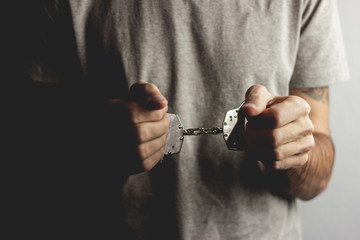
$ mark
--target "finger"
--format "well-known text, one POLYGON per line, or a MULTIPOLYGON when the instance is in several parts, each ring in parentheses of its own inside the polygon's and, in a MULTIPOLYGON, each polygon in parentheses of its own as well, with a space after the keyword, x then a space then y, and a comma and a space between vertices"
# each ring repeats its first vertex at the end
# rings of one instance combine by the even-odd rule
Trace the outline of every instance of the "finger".
POLYGON ((268 153, 269 158, 272 160, 276 161, 280 161, 285 159, 294 155, 305 153, 310 151, 314 146, 314 139, 312 135, 313 134, 311 134, 297 140, 280 146, 270 150, 268 153))
POLYGON ((299 154, 291 156, 281 161, 275 161, 273 165, 273 169, 278 170, 287 170, 292 168, 296 168, 305 165, 307 162, 309 157, 307 152, 302 154, 299 154))
POLYGON ((302 117, 282 127, 276 128, 266 129, 252 128, 250 123, 246 126, 245 137, 248 142, 270 148, 277 147, 281 145, 295 141, 307 135, 312 134, 314 130, 314 126, 311 121, 308 117, 302 117))
POLYGON ((142 166, 145 171, 149 171, 150 170, 164 157, 165 150, 166 149, 162 148, 160 150, 156 152, 148 158, 144 160, 143 159, 142 166))
POLYGON ((165 106, 164 108, 156 110, 149 110, 145 108, 143 108, 140 104, 132 102, 127 104, 127 109, 129 117, 130 115, 130 120, 135 124, 137 124, 147 122, 154 122, 162 120, 166 114, 169 107, 165 106))
POLYGON ((166 142, 167 134, 165 134, 160 137, 144 143, 137 145, 137 154, 140 159, 142 159, 142 161, 150 157, 154 154, 160 150, 165 147, 166 142))
POLYGON ((262 162, 267 166, 271 166, 277 161, 281 161, 295 155, 300 155, 306 153, 310 151, 314 145, 314 140, 312 135, 309 135, 297 141, 289 143, 279 147, 270 149, 262 146, 256 145, 252 143, 247 143, 247 153, 250 158, 258 160, 262 162))
POLYGON ((168 103, 165 97, 161 94, 159 89, 154 84, 145 82, 137 82, 131 86, 129 96, 130 94, 130 100, 133 101, 140 103, 143 107, 148 109, 151 110, 161 109, 167 106, 168 103))
POLYGON ((273 95, 269 93, 267 89, 264 86, 260 85, 254 85, 248 89, 246 93, 245 100, 245 102, 239 111, 243 114, 248 118, 256 116, 262 113, 266 108, 269 102, 273 99, 273 95))
POLYGON ((106 102, 106 106, 111 118, 115 119, 119 121, 126 119, 130 120, 132 123, 136 124, 144 122, 148 122, 159 121, 163 118, 166 113, 168 109, 167 104, 164 108, 155 110, 150 110, 145 108, 138 103, 134 102, 129 102, 119 99, 111 99, 106 102))
POLYGON ((284 97, 275 98, 276 103, 267 108, 261 116, 256 121, 256 125, 264 125, 276 128, 283 126, 294 121, 299 118, 303 116, 308 116, 310 112, 310 107, 308 103, 300 97, 292 96, 284 97))
POLYGON ((146 122, 138 124, 137 123, 135 127, 136 131, 136 135, 139 143, 142 143, 147 142, 162 136, 162 135, 167 134, 170 122, 169 116, 166 113, 163 118, 159 121, 151 122, 146 122))

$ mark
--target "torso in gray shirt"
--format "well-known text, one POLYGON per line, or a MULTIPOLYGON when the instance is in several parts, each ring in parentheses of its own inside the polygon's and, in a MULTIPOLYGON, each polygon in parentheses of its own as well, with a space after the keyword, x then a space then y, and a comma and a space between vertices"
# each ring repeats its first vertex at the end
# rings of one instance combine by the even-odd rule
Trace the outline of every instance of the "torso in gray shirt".
MULTIPOLYGON (((327 85, 344 79, 346 74, 342 44, 337 18, 335 1, 307 0, 223 0, 219 1, 201 0, 128 0, 88 1, 70 1, 79 53, 84 73, 91 79, 103 76, 101 80, 106 86, 107 76, 118 81, 124 81, 124 88, 138 81, 145 81, 155 83, 169 101, 169 111, 180 115, 184 127, 202 127, 221 126, 226 110, 237 107, 244 99, 245 92, 252 84, 264 84, 273 95, 287 95, 289 87, 313 87, 327 85)), ((165 158, 162 164, 148 172, 130 176, 123 189, 124 205, 127 227, 135 239, 265 239, 301 239, 301 234, 295 199, 279 194, 269 180, 275 177, 281 178, 281 173, 270 176, 261 170, 257 162, 246 160, 244 152, 229 151, 220 136, 186 137, 180 154, 165 158)))

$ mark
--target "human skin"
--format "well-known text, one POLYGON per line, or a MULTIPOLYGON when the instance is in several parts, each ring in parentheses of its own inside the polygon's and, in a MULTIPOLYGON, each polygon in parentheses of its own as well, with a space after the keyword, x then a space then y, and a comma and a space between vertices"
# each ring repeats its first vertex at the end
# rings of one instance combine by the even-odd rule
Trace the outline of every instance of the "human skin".
POLYGON ((112 99, 107 102, 107 107, 111 115, 112 126, 124 124, 125 128, 121 128, 118 136, 124 138, 121 142, 121 147, 123 155, 129 162, 126 164, 130 166, 128 170, 128 174, 150 170, 164 157, 164 147, 166 143, 167 134, 170 122, 167 112, 168 108, 168 103, 166 99, 160 92, 158 88, 154 84, 142 82, 138 82, 130 87, 129 99, 124 100, 120 99, 112 99))
POLYGON ((268 169, 272 169, 275 171, 284 171, 288 181, 283 190, 288 194, 301 199, 306 200, 312 199, 325 189, 330 178, 334 159, 334 151, 329 132, 328 121, 328 88, 306 89, 290 89, 290 96, 284 96, 280 97, 271 95, 264 86, 254 85, 247 91, 245 103, 240 111, 246 115, 248 121, 245 133, 247 144, 247 152, 252 158, 262 161, 268 169))
POLYGON ((315 127, 313 135, 315 140, 315 146, 309 153, 309 159, 305 165, 299 168, 287 171, 287 175, 290 183, 287 192, 304 200, 309 200, 316 196, 326 188, 331 176, 334 162, 334 147, 331 139, 328 120, 329 108, 329 91, 327 87, 320 87, 322 88, 291 89, 290 94, 296 95, 305 99, 311 107, 310 117, 315 127))
MULTIPOLYGON (((254 85, 247 90, 245 103, 240 110, 246 117, 248 121, 245 131, 247 154, 256 160, 262 161, 268 169, 275 171, 284 171, 289 183, 282 188, 288 194, 306 200, 313 198, 325 189, 330 178, 334 157, 334 151, 329 132, 328 123, 328 88, 308 89, 290 89, 290 96, 273 96, 264 86, 254 85)), ((111 109, 119 110, 121 117, 127 119, 126 124, 130 124, 125 135, 131 135, 135 138, 131 141, 124 141, 127 159, 134 161, 136 170, 132 169, 130 172, 148 171, 158 163, 163 157, 169 123, 169 119, 166 113, 168 108, 167 101, 154 84, 139 81, 131 87, 129 101, 115 99, 108 102, 111 109)))

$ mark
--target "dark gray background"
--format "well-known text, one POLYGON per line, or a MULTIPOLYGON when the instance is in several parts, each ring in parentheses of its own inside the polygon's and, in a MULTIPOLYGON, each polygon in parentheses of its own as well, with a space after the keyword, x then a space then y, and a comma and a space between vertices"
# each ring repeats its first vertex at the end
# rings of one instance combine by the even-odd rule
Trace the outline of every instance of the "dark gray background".
POLYGON ((304 240, 336 240, 340 239, 347 240, 360 240, 360 12, 360 1, 356 0, 338 0, 339 7, 344 39, 351 73, 351 79, 349 82, 331 86, 330 91, 330 123, 331 131, 336 148, 336 154, 335 165, 333 175, 327 190, 314 200, 307 202, 300 201, 300 208, 304 233, 304 240))

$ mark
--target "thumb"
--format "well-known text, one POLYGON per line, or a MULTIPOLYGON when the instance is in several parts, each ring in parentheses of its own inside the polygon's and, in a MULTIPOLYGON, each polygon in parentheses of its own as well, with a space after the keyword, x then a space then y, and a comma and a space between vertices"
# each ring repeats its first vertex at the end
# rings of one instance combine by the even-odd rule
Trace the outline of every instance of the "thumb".
POLYGON ((248 118, 249 118, 260 115, 263 111, 264 112, 270 102, 274 97, 273 95, 269 93, 265 86, 259 85, 253 85, 247 90, 245 98, 245 101, 240 110, 240 112, 246 116, 248 118))
POLYGON ((154 84, 140 81, 136 83, 131 86, 129 94, 130 98, 130 100, 139 103, 143 107, 149 110, 156 110, 161 109, 167 106, 168 102, 166 98, 162 95, 159 89, 154 84))

